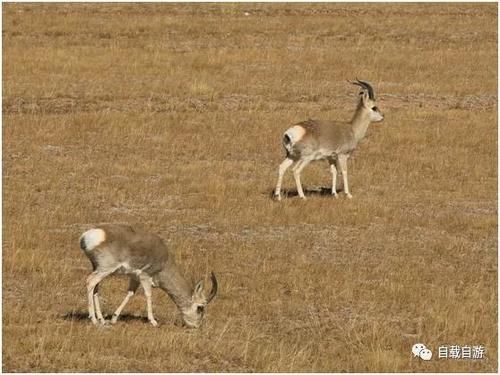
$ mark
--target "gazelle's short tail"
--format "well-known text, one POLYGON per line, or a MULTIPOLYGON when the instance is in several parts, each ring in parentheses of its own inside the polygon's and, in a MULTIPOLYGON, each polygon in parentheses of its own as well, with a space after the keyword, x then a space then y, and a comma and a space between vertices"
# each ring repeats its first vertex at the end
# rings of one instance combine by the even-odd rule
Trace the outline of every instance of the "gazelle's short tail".
POLYGON ((282 140, 283 146, 285 149, 288 157, 291 152, 292 148, 292 141, 288 134, 285 133, 282 140))

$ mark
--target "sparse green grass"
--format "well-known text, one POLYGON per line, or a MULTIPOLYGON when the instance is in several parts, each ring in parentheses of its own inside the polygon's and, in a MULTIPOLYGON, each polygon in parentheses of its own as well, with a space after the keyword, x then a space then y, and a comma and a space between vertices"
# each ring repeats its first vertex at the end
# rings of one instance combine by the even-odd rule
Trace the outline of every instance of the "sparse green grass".
MULTIPOLYGON (((497 4, 3 4, 3 371, 191 372, 204 371, 257 371, 496 372, 497 361, 497 4), (80 232, 99 222, 126 222, 152 230, 167 240, 184 270, 195 280, 214 269, 220 281, 220 293, 210 306, 204 327, 196 332, 175 327, 176 307, 162 292, 154 290, 154 309, 161 326, 158 330, 133 316, 108 329, 95 328, 86 318, 85 279, 91 267, 77 246, 80 232), (294 197, 278 203, 269 199, 283 155, 280 137, 289 124, 311 117, 350 119, 358 91, 345 82, 356 77, 373 82, 386 121, 372 127, 349 164, 352 200, 311 194, 306 203, 294 197), (411 345, 424 341, 436 354, 438 345, 485 345, 486 360, 433 360, 427 363, 411 357, 411 345)), ((127 281, 109 278, 102 287, 104 310, 110 314, 124 296, 127 281)), ((330 176, 326 163, 317 163, 303 171, 304 187, 328 186, 330 176)), ((142 293, 128 304, 125 313, 145 316, 142 293)), ((295 190, 290 174, 286 176, 283 188, 295 190)))

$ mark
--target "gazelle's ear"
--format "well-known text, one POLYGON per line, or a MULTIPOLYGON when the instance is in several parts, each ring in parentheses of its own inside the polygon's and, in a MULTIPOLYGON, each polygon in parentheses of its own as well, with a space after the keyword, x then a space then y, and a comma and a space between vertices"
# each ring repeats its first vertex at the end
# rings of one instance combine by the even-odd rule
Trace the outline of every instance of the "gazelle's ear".
POLYGON ((196 285, 194 289, 194 291, 193 295, 198 296, 202 296, 203 291, 204 287, 204 285, 203 280, 200 280, 196 285))
POLYGON ((365 90, 363 90, 360 95, 361 95, 362 100, 363 104, 369 103, 368 102, 370 98, 369 97, 369 93, 365 90))

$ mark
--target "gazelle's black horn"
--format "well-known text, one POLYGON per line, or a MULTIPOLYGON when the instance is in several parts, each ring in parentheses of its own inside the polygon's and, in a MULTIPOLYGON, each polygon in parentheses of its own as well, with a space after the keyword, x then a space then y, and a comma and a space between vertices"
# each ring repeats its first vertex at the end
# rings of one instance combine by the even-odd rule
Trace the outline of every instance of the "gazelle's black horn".
POLYGON ((208 297, 207 298, 207 304, 214 298, 217 293, 218 287, 218 283, 214 273, 212 271, 211 274, 212 288, 208 297))
POLYGON ((368 83, 364 81, 360 81, 360 80, 356 78, 357 84, 365 88, 368 92, 369 97, 371 100, 375 100, 374 91, 371 85, 368 83))

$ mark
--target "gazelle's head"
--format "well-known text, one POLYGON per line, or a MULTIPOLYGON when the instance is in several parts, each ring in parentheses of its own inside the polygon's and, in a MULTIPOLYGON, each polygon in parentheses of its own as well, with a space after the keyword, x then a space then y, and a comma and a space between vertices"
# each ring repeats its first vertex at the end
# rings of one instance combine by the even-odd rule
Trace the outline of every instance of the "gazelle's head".
POLYGON ((360 93, 361 98, 360 99, 360 105, 364 107, 369 113, 371 123, 372 122, 379 122, 383 120, 384 116, 376 105, 375 100, 374 91, 370 84, 366 82, 355 79, 357 80, 349 83, 359 86, 363 89, 360 93))
POLYGON ((186 326, 190 328, 199 328, 202 322, 205 313, 206 307, 216 295, 218 287, 217 280, 213 272, 211 274, 212 287, 210 293, 206 296, 203 280, 199 281, 194 288, 193 293, 191 297, 191 304, 187 307, 181 310, 183 323, 186 326))

